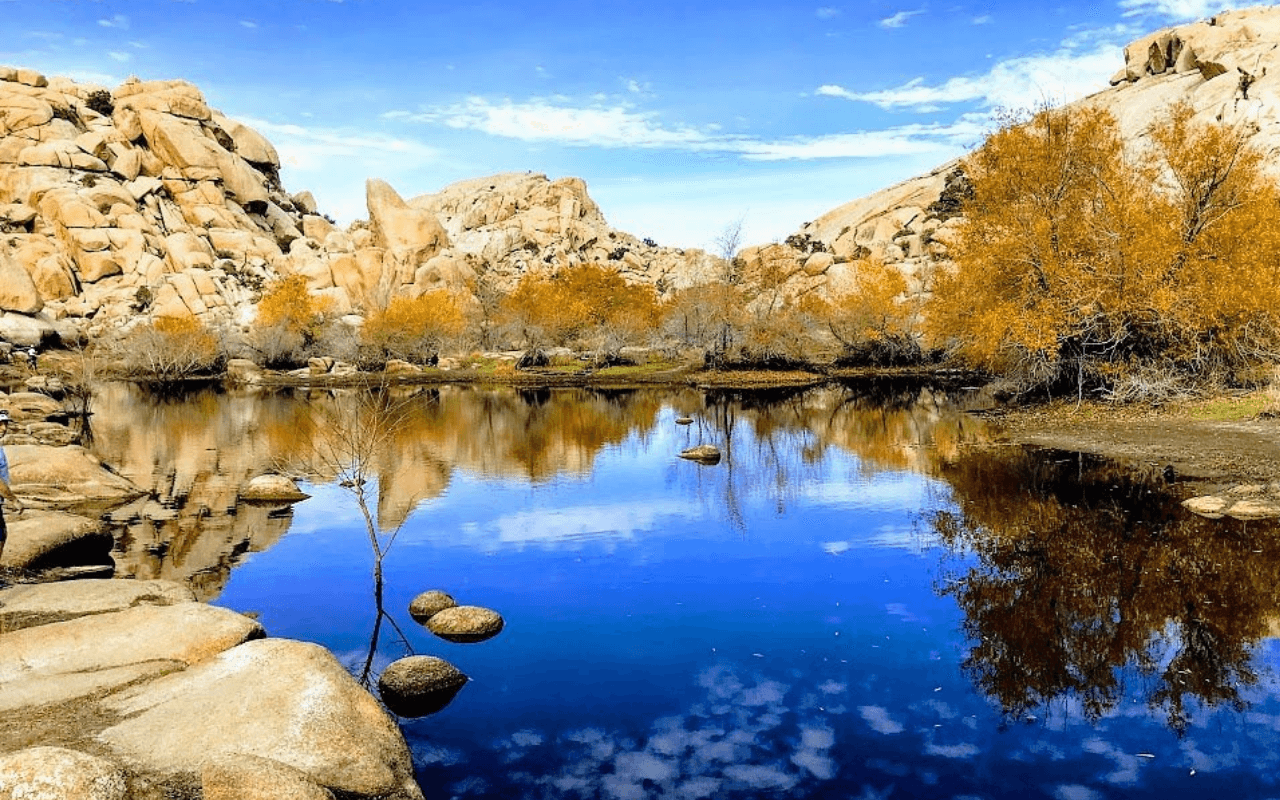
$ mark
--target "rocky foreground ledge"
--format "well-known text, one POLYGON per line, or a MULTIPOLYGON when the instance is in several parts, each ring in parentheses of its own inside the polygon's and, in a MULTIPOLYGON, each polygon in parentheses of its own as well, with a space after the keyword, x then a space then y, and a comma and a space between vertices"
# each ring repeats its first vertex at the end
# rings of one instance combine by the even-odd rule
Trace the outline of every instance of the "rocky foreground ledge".
POLYGON ((406 743, 395 722, 323 646, 267 637, 260 624, 238 613, 196 602, 189 589, 168 581, 84 580, 15 586, 0 590, 0 798, 60 797, 96 800, 198 796, 206 798, 421 798, 406 743))

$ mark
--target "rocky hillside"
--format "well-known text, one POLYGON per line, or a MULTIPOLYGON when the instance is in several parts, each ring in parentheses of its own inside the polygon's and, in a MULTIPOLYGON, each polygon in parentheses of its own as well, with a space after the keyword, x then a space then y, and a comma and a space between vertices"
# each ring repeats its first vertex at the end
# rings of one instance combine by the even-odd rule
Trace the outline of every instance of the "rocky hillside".
POLYGON ((197 88, 183 81, 127 82, 113 90, 40 75, 30 70, 0 69, 0 339, 21 345, 36 344, 55 335, 71 341, 158 316, 192 313, 216 325, 246 325, 263 286, 275 277, 301 273, 314 293, 328 297, 339 313, 360 313, 399 294, 415 295, 437 287, 505 293, 526 272, 589 261, 617 265, 628 278, 672 288, 708 279, 715 261, 702 252, 661 248, 610 228, 580 179, 549 180, 543 175, 509 174, 466 181, 406 203, 389 184, 373 178, 367 184, 368 218, 343 231, 318 212, 310 193, 288 194, 279 183, 279 156, 264 136, 210 108, 197 88))
MULTIPOLYGON (((1199 120, 1242 124, 1252 128, 1255 142, 1266 152, 1276 152, 1280 145, 1280 7, 1265 6, 1220 14, 1208 20, 1159 31, 1135 41, 1125 49, 1125 63, 1112 79, 1110 88, 1076 102, 1104 107, 1114 115, 1127 142, 1140 149, 1148 128, 1173 102, 1189 101, 1199 120)), ((917 289, 927 288, 929 275, 946 260, 948 239, 958 224, 957 200, 964 187, 956 183, 956 162, 947 163, 930 172, 837 208, 802 227, 791 240, 817 241, 840 262, 869 252, 901 268, 917 289)), ((797 270, 803 262, 804 254, 794 253, 791 258, 797 270)), ((1271 160, 1272 170, 1280 178, 1280 160, 1271 160)))
MULTIPOLYGON (((55 79, 28 70, 0 68, 0 340, 27 346, 55 336, 72 341, 159 316, 192 313, 216 325, 249 325, 264 284, 281 275, 300 274, 342 314, 361 314, 393 298, 447 286, 488 302, 508 292, 524 273, 589 262, 615 266, 631 281, 654 284, 662 293, 723 277, 727 265, 703 251, 664 248, 611 228, 581 180, 515 172, 464 181, 406 202, 387 182, 372 178, 367 185, 368 218, 341 230, 319 212, 309 193, 290 194, 280 185, 278 153, 263 136, 209 107, 197 87, 181 81, 128 81, 114 90, 55 79)), ((1148 125, 1173 101, 1187 100, 1201 119, 1247 123, 1265 148, 1280 146, 1280 7, 1258 7, 1151 34, 1131 44, 1111 88, 1078 102, 1102 105, 1115 114, 1127 139, 1139 147, 1148 125)), ((946 258, 964 188, 952 163, 824 214, 781 243, 746 248, 734 268, 743 283, 782 283, 782 294, 836 293, 851 288, 859 259, 876 255, 904 270, 916 291, 927 291, 930 275, 946 258)))

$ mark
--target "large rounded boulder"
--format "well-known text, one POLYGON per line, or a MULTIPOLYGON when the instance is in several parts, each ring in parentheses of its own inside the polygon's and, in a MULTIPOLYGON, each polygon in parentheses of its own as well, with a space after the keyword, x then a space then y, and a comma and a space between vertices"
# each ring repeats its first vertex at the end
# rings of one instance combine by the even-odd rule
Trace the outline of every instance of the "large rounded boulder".
POLYGON ((379 695, 389 710, 401 717, 417 718, 438 712, 448 705, 469 680, 467 676, 446 660, 429 656, 410 656, 394 662, 384 671, 379 680, 379 695))
POLYGON ((431 590, 418 595, 410 602, 409 611, 412 618, 421 624, 425 624, 431 617, 443 610, 458 606, 453 597, 444 592, 436 590, 431 590))
POLYGON ((441 638, 454 642, 469 643, 485 641, 498 634, 504 628, 504 619, 495 611, 477 606, 456 606, 441 610, 427 619, 426 626, 430 631, 441 638))

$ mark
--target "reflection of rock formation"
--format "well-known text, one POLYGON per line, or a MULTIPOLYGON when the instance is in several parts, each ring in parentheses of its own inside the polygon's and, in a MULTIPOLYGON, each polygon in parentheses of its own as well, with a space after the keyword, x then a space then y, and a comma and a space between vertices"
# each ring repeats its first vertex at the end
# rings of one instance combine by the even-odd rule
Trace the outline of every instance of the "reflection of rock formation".
POLYGON ((418 505, 444 493, 455 468, 483 475, 540 481, 562 473, 588 474, 602 449, 653 429, 664 403, 697 416, 696 424, 680 430, 709 437, 725 451, 726 477, 736 496, 768 487, 792 488, 828 446, 857 454, 866 470, 909 469, 931 473, 937 457, 953 457, 960 442, 982 436, 982 426, 953 407, 947 395, 906 383, 868 392, 835 386, 786 396, 752 393, 706 395, 692 390, 597 391, 577 389, 530 391, 490 387, 401 387, 382 396, 381 404, 362 402, 362 391, 202 392, 177 400, 153 396, 126 385, 106 385, 95 400, 94 437, 96 454, 152 495, 112 515, 126 529, 116 550, 121 574, 191 581, 202 599, 217 596, 239 555, 268 547, 288 530, 287 506, 266 507, 240 502, 241 492, 255 476, 285 467, 321 482, 333 479, 332 459, 322 457, 327 442, 359 426, 356 421, 380 408, 394 412, 397 422, 369 457, 368 476, 378 487, 377 521, 382 532, 397 529, 418 505), (721 442, 739 422, 748 423, 751 433, 721 442))
POLYGON ((978 685, 1015 718, 1058 698, 1076 696, 1094 719, 1116 708, 1125 695, 1126 667, 1140 671, 1148 706, 1163 711, 1176 731, 1185 728, 1192 703, 1244 705, 1241 689, 1255 683, 1254 646, 1271 631, 1271 621, 1280 615, 1280 591, 1274 579, 1280 567, 1280 545, 1270 524, 1232 522, 1214 523, 1188 514, 1156 484, 1135 479, 1133 472, 1083 458, 1055 461, 1019 450, 970 453, 943 467, 942 474, 953 485, 960 512, 935 517, 936 532, 951 546, 976 553, 980 562, 943 591, 954 596, 966 616, 965 628, 973 644, 964 665, 978 685))

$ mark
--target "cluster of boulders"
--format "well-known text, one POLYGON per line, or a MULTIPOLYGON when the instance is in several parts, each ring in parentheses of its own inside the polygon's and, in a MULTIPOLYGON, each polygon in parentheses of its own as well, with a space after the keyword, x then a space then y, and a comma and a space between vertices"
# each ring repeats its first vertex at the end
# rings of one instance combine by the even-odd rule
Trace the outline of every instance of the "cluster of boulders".
MULTIPOLYGON (((432 656, 411 655, 393 662, 383 672, 378 681, 379 695, 388 708, 397 715, 413 718, 429 715, 445 708, 470 679, 454 665, 443 659, 432 656)), ((478 643, 492 638, 502 631, 505 621, 496 611, 478 606, 459 606, 451 595, 439 590, 431 590, 417 595, 411 602, 409 611, 413 619, 441 638, 454 643, 478 643)))
POLYGON ((69 797, 109 800, 139 797, 202 796, 206 798, 351 797, 417 799, 423 796, 413 776, 411 756, 397 725, 326 649, 309 643, 267 638, 260 624, 238 613, 196 602, 189 589, 167 581, 85 580, 17 586, 0 591, 0 754, 0 797, 69 797))

